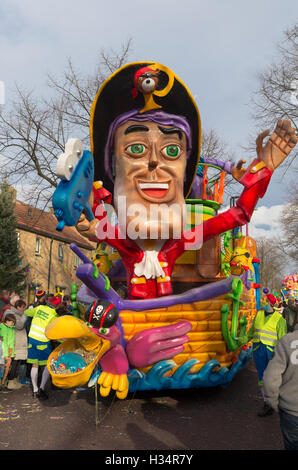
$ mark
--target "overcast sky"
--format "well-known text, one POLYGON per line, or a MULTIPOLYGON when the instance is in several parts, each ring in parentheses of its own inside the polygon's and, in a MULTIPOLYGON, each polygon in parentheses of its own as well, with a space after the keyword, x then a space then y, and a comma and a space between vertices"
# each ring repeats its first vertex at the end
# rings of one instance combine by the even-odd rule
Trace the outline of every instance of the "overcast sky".
MULTIPOLYGON (((68 56, 72 58, 75 66, 87 73, 93 71, 102 48, 120 50, 123 43, 132 37, 133 45, 130 60, 154 60, 170 67, 188 86, 197 99, 204 129, 214 128, 235 152, 237 158, 254 158, 241 150, 241 145, 247 144, 249 136, 255 133, 249 102, 258 85, 257 73, 265 69, 276 56, 276 44, 283 39, 283 31, 293 25, 298 16, 297 0, 263 0, 151 0, 147 2, 138 0, 84 0, 0 0, 0 55, 1 59, 0 78, 6 85, 6 102, 8 107, 12 96, 11 91, 15 82, 22 86, 35 89, 37 94, 44 92, 47 72, 63 75, 68 56)), ((289 174, 281 185, 278 172, 273 178, 269 189, 261 204, 266 206, 279 205, 286 200, 289 174)))

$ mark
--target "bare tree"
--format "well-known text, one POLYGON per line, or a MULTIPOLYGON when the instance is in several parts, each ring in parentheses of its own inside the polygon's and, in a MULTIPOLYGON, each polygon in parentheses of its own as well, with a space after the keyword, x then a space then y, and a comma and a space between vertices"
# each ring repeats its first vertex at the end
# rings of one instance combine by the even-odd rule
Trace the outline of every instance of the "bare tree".
MULTIPOLYGON (((298 131, 298 123, 297 119, 298 115, 298 27, 296 23, 295 25, 285 31, 283 40, 277 46, 277 59, 265 70, 258 74, 259 84, 259 88, 253 94, 251 102, 252 108, 252 116, 256 123, 257 133, 270 127, 273 128, 278 119, 289 119, 296 132, 298 131)), ((281 171, 285 174, 290 166, 293 171, 294 167, 293 162, 297 155, 298 149, 294 149, 290 156, 281 167, 281 171)), ((255 142, 252 140, 247 149, 255 148, 255 142)))
POLYGON ((275 238, 260 238, 256 239, 257 245, 257 256, 260 260, 260 279, 262 288, 267 288, 271 291, 279 291, 281 287, 283 276, 284 278, 284 269, 287 264, 287 256, 281 251, 280 246, 279 240, 275 238))
MULTIPOLYGON (((223 161, 232 161, 236 164, 236 158, 233 150, 229 148, 229 147, 222 137, 218 135, 215 129, 211 128, 212 129, 204 129, 202 132, 202 142, 201 155, 206 159, 217 159, 223 161)), ((235 196, 235 192, 237 192, 237 183, 231 175, 227 175, 225 182, 225 193, 224 204, 228 203, 228 199, 232 196, 235 196)), ((219 171, 210 169, 208 173, 212 178, 219 176, 219 171)))
POLYGON ((293 193, 287 204, 285 206, 280 220, 283 236, 282 240, 280 240, 280 246, 283 253, 287 255, 293 263, 295 265, 295 269, 298 269, 298 187, 296 184, 296 188, 291 192, 293 193))
MULTIPOLYGON (((56 162, 59 155, 63 152, 67 139, 72 136, 80 138, 88 149, 90 142, 89 132, 90 108, 99 87, 108 76, 127 62, 132 46, 132 42, 130 38, 123 46, 119 52, 101 50, 99 64, 92 73, 88 74, 80 72, 69 58, 62 77, 52 74, 48 75, 47 97, 36 98, 32 91, 27 91, 16 85, 15 97, 10 110, 0 113, 0 154, 5 157, 5 162, 1 169, 3 177, 7 177, 10 184, 23 186, 22 197, 29 203, 43 209, 49 206, 53 192, 59 181, 56 175, 56 162)), ((202 140, 202 155, 207 158, 215 158, 223 160, 234 160, 234 155, 228 148, 227 144, 218 136, 215 129, 203 131, 202 140)), ((232 177, 227 177, 226 184, 227 192, 225 197, 229 197, 233 181, 232 177)))
POLYGON ((26 201, 43 209, 49 205, 54 189, 57 185, 56 166, 56 161, 58 157, 64 150, 67 139, 72 136, 77 136, 89 147, 89 122, 91 105, 99 87, 108 75, 120 67, 127 61, 131 47, 131 39, 129 39, 119 52, 101 50, 99 64, 92 75, 82 75, 73 65, 69 58, 63 78, 57 78, 52 75, 48 76, 48 94, 50 98, 36 98, 32 91, 27 91, 16 85, 15 97, 9 111, 2 109, 0 113, 0 153, 4 162, 1 169, 2 177, 7 177, 11 185, 22 184, 22 196, 26 201))

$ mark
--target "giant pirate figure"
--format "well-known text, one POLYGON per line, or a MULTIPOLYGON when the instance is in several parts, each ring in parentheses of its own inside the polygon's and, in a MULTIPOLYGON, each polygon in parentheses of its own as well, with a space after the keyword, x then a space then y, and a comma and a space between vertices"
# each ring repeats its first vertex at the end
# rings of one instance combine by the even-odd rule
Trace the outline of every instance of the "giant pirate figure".
POLYGON ((199 110, 188 89, 172 71, 163 65, 152 62, 130 63, 119 69, 102 84, 92 105, 90 129, 91 139, 91 151, 94 157, 96 182, 93 189, 92 206, 96 218, 90 222, 82 215, 77 227, 81 234, 93 240, 106 242, 118 250, 127 272, 128 293, 129 299, 146 299, 172 294, 171 274, 176 259, 199 240, 202 232, 202 243, 226 231, 245 224, 249 221, 259 198, 264 196, 274 170, 283 162, 298 141, 288 120, 279 120, 273 133, 264 146, 262 141, 270 134, 268 129, 258 136, 256 143, 257 156, 247 169, 243 168, 244 159, 231 169, 232 176, 245 187, 234 208, 205 221, 188 232, 183 230, 182 216, 185 199, 190 194, 195 178, 200 157, 201 129, 199 110), (112 198, 119 222, 115 230, 111 229, 102 201, 111 202, 112 198), (139 212, 137 220, 139 233, 133 240, 129 235, 129 228, 136 216, 132 209, 136 204, 148 210, 139 212), (169 207, 168 218, 162 217, 164 204, 169 207), (125 200, 125 212, 118 203, 125 200), (168 238, 163 238, 164 228, 167 228, 168 238))
MULTIPOLYGON (((93 241, 106 242, 118 250, 126 269, 129 299, 143 299, 150 303, 160 296, 167 296, 172 293, 171 276, 175 260, 187 249, 197 246, 198 241, 204 242, 221 233, 247 223, 250 219, 259 198, 264 196, 273 172, 287 157, 297 140, 289 121, 278 121, 276 128, 264 146, 263 141, 269 134, 268 129, 257 137, 257 156, 247 169, 243 168, 243 160, 231 168, 232 175, 245 188, 234 207, 186 231, 182 223, 185 200, 196 185, 195 178, 200 157, 201 129, 199 110, 188 89, 170 69, 154 62, 130 63, 119 69, 104 82, 96 95, 91 111, 90 136, 95 168, 95 181, 90 201, 95 218, 90 222, 83 213, 77 225, 79 232, 93 241), (113 203, 119 224, 113 229, 108 219, 103 202, 113 203), (132 238, 130 228, 133 223, 136 229, 132 238), (163 217, 164 207, 168 208, 167 217, 163 217), (140 211, 136 218, 136 205, 140 211)), ((103 358, 102 373, 99 379, 101 395, 107 396, 113 388, 119 397, 124 399, 128 392, 127 368, 143 368, 163 360, 170 359, 183 352, 192 324, 185 320, 168 325, 139 331, 128 340, 126 345, 116 344, 118 336, 114 338, 113 346, 103 358)), ((75 337, 86 336, 86 326, 79 324, 79 320, 65 316, 58 319, 48 337, 52 339, 70 337, 69 321, 74 325, 75 337)), ((103 334, 100 328, 94 337, 103 334)))

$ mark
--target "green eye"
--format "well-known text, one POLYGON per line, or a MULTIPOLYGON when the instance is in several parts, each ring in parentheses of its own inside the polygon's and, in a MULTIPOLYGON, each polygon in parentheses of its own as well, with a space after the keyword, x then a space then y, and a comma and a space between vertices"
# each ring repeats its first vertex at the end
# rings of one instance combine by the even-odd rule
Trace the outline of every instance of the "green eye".
POLYGON ((166 157, 175 158, 179 156, 181 151, 180 147, 177 145, 167 145, 162 151, 162 152, 166 157))
POLYGON ((142 144, 134 144, 127 147, 126 150, 127 151, 132 154, 137 155, 142 155, 145 151, 145 146, 142 144))
POLYGON ((109 332, 109 328, 105 328, 103 327, 99 329, 99 333, 103 335, 107 335, 109 332))

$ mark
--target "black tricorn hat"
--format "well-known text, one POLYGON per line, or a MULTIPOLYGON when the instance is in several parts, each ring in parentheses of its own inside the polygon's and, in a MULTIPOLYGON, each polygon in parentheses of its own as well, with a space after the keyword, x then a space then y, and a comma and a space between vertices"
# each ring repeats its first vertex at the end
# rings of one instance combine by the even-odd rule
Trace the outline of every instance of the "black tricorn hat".
MULTIPOLYGON (((201 140, 201 123, 199 111, 194 99, 185 84, 168 68, 158 63, 145 61, 127 64, 116 71, 103 83, 98 91, 91 107, 90 126, 91 151, 94 157, 95 171, 95 180, 103 181, 103 186, 112 193, 114 185, 112 175, 107 170, 107 162, 105 162, 105 151, 111 125, 118 116, 133 111, 137 111, 145 116, 158 109, 169 114, 185 117, 191 129, 191 151, 188 157, 185 177, 184 190, 185 199, 189 194, 196 174, 200 156, 201 140), (140 86, 140 82, 144 82, 144 89, 140 86), (153 81, 157 77, 154 87, 153 81), (151 84, 154 88, 150 92, 151 84)), ((112 168, 112 148, 108 156, 108 166, 112 168)))

